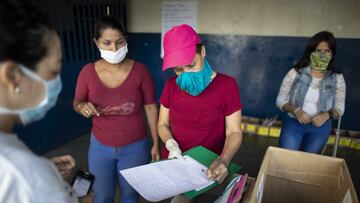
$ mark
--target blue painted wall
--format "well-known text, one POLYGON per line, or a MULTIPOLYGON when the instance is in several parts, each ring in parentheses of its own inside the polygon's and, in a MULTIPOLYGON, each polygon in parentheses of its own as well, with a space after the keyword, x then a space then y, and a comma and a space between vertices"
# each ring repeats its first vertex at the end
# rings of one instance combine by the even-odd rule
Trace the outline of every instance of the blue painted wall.
MULTIPOLYGON (((302 54, 308 38, 300 37, 280 37, 213 35, 201 35, 203 42, 206 46, 208 59, 213 68, 218 71, 232 76, 236 78, 240 87, 241 98, 244 105, 243 115, 266 118, 278 114, 283 118, 284 114, 276 108, 275 101, 282 79, 291 66, 295 63, 302 54)), ((73 64, 65 64, 62 73, 63 89, 56 107, 48 113, 43 120, 25 127, 18 127, 17 131, 21 138, 37 153, 43 153, 72 139, 90 131, 91 123, 89 119, 85 119, 73 111, 72 102, 78 74, 86 61, 73 64)), ((347 87, 346 110, 343 120, 342 129, 360 130, 360 125, 357 124, 357 115, 360 115, 360 82, 358 78, 360 74, 360 51, 357 51, 360 46, 360 39, 338 39, 338 47, 337 64, 343 69, 347 87)), ((173 75, 172 71, 161 72, 162 61, 160 57, 160 33, 129 33, 129 43, 130 57, 145 63, 149 68, 156 82, 156 97, 160 97, 166 79, 173 75)))
MULTIPOLYGON (((286 115, 280 111, 276 106, 275 102, 277 94, 283 78, 290 68, 302 55, 309 38, 303 37, 280 37, 258 36, 223 35, 201 35, 201 38, 206 47, 207 57, 213 68, 218 71, 232 76, 236 78, 240 87, 241 98, 244 105, 243 114, 249 116, 261 117, 264 118, 273 116, 277 114, 282 118, 286 115)), ((360 125, 358 124, 357 117, 360 113, 360 80, 357 78, 360 77, 360 52, 358 48, 360 45, 360 39, 345 39, 337 38, 338 52, 336 60, 337 64, 343 71, 347 86, 346 109, 341 128, 355 130, 360 130, 360 125)), ((173 74, 171 71, 161 72, 160 43, 161 37, 160 33, 129 33, 129 43, 132 57, 148 65, 156 81, 157 87, 157 99, 160 96, 164 83, 169 76, 173 74)))

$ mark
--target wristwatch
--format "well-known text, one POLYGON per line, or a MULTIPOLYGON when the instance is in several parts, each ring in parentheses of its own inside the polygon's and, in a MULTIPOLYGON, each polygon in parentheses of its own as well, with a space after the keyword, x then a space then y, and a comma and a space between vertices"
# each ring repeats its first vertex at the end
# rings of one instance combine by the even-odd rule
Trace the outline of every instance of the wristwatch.
POLYGON ((332 110, 330 110, 329 112, 328 110, 329 116, 332 120, 334 118, 334 114, 332 110))

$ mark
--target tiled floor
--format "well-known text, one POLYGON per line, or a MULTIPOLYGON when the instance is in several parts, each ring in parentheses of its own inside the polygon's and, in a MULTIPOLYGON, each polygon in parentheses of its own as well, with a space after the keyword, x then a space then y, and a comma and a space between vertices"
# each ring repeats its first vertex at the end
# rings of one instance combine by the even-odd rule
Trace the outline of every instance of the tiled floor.
MULTIPOLYGON (((233 161, 237 163, 243 167, 241 173, 248 173, 251 177, 256 177, 263 157, 266 149, 269 145, 276 146, 277 142, 277 139, 266 137, 262 137, 249 135, 245 135, 243 143, 240 149, 235 156, 233 161)), ((46 156, 50 157, 59 155, 70 154, 74 157, 77 163, 77 167, 87 171, 87 154, 89 142, 89 136, 90 135, 86 134, 70 142, 47 153, 46 156)), ((359 197, 360 191, 360 151, 345 149, 340 148, 338 152, 338 156, 345 159, 349 168, 353 181, 355 187, 359 197)), ((208 195, 200 198, 195 202, 212 202, 215 197, 208 195)), ((328 147, 324 155, 329 155, 331 152, 330 147, 328 147)), ((119 202, 118 198, 119 194, 117 192, 117 197, 115 202, 119 202)), ((165 203, 170 201, 166 201, 162 201, 165 203)), ((141 202, 147 202, 142 200, 141 202)))

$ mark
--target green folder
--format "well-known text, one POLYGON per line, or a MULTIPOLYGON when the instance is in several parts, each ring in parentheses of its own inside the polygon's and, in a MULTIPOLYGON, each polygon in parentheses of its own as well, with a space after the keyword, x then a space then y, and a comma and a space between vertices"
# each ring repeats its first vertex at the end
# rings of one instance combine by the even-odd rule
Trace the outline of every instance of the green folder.
MULTIPOLYGON (((212 162, 219 156, 215 153, 202 146, 197 146, 183 153, 185 155, 187 155, 191 157, 197 161, 205 166, 209 167, 212 162)), ((216 182, 211 185, 199 191, 193 190, 185 193, 185 196, 189 198, 193 198, 213 188, 218 185, 220 184, 216 182)), ((228 169, 228 176, 230 176, 236 172, 238 172, 241 168, 240 166, 234 163, 230 163, 228 169)))

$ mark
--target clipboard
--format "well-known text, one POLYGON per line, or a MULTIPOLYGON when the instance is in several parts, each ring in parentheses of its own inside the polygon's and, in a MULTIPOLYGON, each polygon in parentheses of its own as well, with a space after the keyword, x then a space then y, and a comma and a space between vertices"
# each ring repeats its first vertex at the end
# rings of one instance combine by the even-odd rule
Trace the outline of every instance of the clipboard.
MULTIPOLYGON (((185 155, 187 155, 191 157, 197 161, 205 166, 209 167, 213 161, 219 157, 217 154, 202 146, 197 146, 183 153, 185 155)), ((194 190, 185 193, 185 196, 191 199, 213 188, 218 185, 220 184, 216 182, 209 186, 198 191, 194 190)), ((242 167, 234 163, 230 162, 229 166, 228 167, 228 176, 230 176, 235 173, 239 171, 242 167)))

